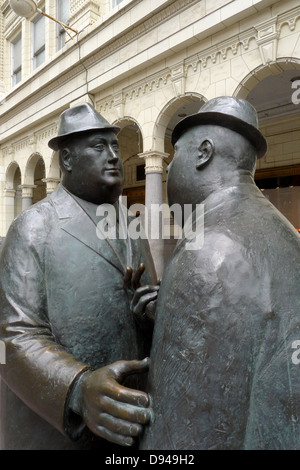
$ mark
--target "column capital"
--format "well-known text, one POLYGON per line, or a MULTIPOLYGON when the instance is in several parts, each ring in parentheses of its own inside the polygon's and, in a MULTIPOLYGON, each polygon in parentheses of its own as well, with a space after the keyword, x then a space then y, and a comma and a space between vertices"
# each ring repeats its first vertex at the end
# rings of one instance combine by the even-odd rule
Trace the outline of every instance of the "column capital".
POLYGON ((42 182, 46 183, 46 190, 47 194, 49 194, 53 192, 56 188, 59 183, 60 183, 60 179, 58 178, 54 178, 48 177, 50 178, 46 178, 42 179, 42 182))
POLYGON ((163 173, 163 162, 164 158, 168 158, 169 154, 163 152, 155 151, 149 151, 144 153, 138 154, 139 159, 140 158, 144 158, 145 162, 145 172, 146 174, 153 173, 163 173))
POLYGON ((33 188, 34 190, 37 186, 38 185, 22 184, 24 185, 19 185, 18 188, 22 190, 22 198, 32 198, 33 194, 33 188))
POLYGON ((14 198, 16 194, 16 190, 12 189, 4 189, 5 198, 6 197, 10 197, 14 198))

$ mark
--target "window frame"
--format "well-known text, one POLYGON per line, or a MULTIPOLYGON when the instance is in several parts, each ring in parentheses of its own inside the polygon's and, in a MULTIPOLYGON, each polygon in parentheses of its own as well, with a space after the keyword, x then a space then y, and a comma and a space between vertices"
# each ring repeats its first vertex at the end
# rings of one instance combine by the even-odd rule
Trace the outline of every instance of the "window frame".
MULTIPOLYGON (((67 25, 68 25, 70 16, 70 0, 60 0, 56 0, 56 16, 58 20, 67 25), (68 1, 68 18, 64 18, 64 16, 60 14, 61 12, 59 6, 60 4, 61 6, 61 1, 65 2, 64 3, 68 1)), ((56 31, 56 49, 57 51, 61 50, 64 46, 65 45, 66 31, 60 24, 57 24, 56 31)))
POLYGON ((39 67, 43 63, 45 62, 46 40, 45 23, 45 19, 44 15, 40 14, 38 14, 31 22, 31 51, 32 67, 32 71, 39 67), (35 42, 36 32, 35 28, 36 24, 40 21, 44 21, 44 41, 42 45, 36 50, 35 49, 35 42), (39 63, 37 63, 38 57, 43 53, 44 53, 44 57, 42 61, 39 63))
POLYGON ((116 7, 121 4, 124 0, 110 0, 110 8, 112 9, 116 7))
POLYGON ((11 86, 13 87, 17 85, 22 79, 22 32, 20 31, 10 43, 11 51, 11 86), (14 63, 15 61, 15 47, 17 43, 19 43, 20 41, 20 62, 16 68, 14 63), (19 80, 18 78, 18 74, 20 73, 19 80))

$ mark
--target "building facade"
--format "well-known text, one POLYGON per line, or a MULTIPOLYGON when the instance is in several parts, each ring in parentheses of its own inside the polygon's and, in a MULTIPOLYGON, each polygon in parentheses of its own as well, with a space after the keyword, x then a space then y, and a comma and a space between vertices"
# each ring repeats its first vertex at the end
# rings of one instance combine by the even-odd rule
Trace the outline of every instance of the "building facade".
MULTIPOLYGON (((36 2, 40 10, 72 27, 67 30, 48 16, 37 13, 27 19, 18 17, 12 10, 8 0, 1 3, 0 22, 0 236, 4 238, 13 219, 22 211, 54 190, 60 180, 58 157, 47 145, 50 138, 56 135, 58 118, 62 111, 81 102, 90 102, 107 120, 121 127, 119 138, 125 173, 125 194, 128 206, 144 203, 151 219, 150 205, 166 203, 166 168, 173 156, 171 134, 175 125, 182 117, 195 112, 208 100, 217 96, 230 95, 247 99, 257 108, 261 130, 267 139, 269 148, 265 157, 257 163, 256 182, 264 193, 284 214, 296 228, 300 228, 300 10, 299 0, 41 0, 36 2)), ((163 274, 164 262, 175 243, 160 238, 150 241, 159 277, 163 274)), ((171 214, 164 208, 164 218, 168 223, 171 214)))

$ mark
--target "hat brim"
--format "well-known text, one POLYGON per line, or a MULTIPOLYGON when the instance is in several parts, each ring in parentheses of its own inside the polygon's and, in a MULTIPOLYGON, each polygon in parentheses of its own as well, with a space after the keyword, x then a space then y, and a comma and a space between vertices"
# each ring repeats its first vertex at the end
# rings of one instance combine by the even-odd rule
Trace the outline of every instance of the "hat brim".
POLYGON ((195 114, 188 116, 182 120, 176 125, 172 134, 172 145, 174 146, 179 137, 189 128, 198 125, 214 125, 227 128, 240 134, 247 138, 255 148, 257 152, 257 158, 261 158, 266 154, 268 146, 266 140, 258 129, 242 120, 234 116, 217 112, 200 112, 195 114))
POLYGON ((58 151, 60 147, 60 143, 68 137, 91 132, 96 131, 111 131, 117 134, 120 132, 120 128, 116 126, 108 126, 106 127, 97 127, 93 128, 89 127, 81 130, 79 131, 67 133, 60 135, 49 140, 48 145, 52 150, 57 151, 58 151))

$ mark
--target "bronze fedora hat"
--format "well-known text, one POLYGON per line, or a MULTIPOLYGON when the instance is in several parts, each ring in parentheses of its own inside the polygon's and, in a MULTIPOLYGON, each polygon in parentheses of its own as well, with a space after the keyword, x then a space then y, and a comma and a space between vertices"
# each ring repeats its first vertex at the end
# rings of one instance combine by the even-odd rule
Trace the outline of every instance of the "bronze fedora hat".
POLYGON ((203 105, 197 113, 190 115, 183 119, 176 125, 172 134, 172 142, 173 146, 182 134, 191 127, 199 125, 215 125, 225 127, 242 135, 249 140, 256 149, 258 158, 263 157, 267 151, 267 143, 264 137, 258 129, 258 119, 256 110, 250 103, 245 100, 227 96, 221 96, 210 100, 203 105))
POLYGON ((66 110, 60 115, 57 136, 53 138, 48 142, 48 146, 55 151, 59 150, 61 142, 67 137, 74 134, 78 134, 95 130, 110 130, 117 134, 120 130, 120 128, 112 125, 102 116, 88 103, 82 103, 82 104, 72 107, 66 110))

